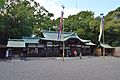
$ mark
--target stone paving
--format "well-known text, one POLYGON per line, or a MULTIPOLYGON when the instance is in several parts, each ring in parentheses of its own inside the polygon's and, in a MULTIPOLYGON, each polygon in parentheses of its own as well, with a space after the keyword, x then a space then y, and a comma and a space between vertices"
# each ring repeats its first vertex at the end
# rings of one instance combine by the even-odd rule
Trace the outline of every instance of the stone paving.
POLYGON ((86 57, 82 59, 79 59, 78 57, 76 58, 65 58, 65 60, 63 63, 62 58, 28 58, 24 61, 19 60, 7 61, 0 61, 0 80, 120 80, 120 58, 112 57, 106 57, 104 60, 103 57, 86 57))

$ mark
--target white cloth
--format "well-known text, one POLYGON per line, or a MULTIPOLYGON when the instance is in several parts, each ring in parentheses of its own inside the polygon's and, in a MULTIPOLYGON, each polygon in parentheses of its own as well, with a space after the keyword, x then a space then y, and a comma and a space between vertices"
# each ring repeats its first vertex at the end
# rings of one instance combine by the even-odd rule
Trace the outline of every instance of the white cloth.
POLYGON ((6 53, 6 57, 10 56, 9 55, 9 50, 7 50, 6 53))

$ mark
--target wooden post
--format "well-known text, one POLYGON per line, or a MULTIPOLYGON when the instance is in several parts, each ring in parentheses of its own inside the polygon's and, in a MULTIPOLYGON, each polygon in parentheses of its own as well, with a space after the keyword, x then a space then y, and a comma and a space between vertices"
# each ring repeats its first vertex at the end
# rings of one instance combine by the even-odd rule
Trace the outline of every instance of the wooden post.
MULTIPOLYGON (((65 55, 64 51, 65 53, 64 47, 65 49, 64 38, 64 19, 63 21, 63 32, 62 30, 63 34, 63 63, 64 61, 64 53, 65 55)), ((63 11, 64 13, 64 10, 65 6, 63 5, 62 4, 63 11)))
POLYGON ((65 52, 64 54, 65 50, 64 48, 65 48, 64 40, 63 42, 63 61, 64 63, 64 58, 65 52))

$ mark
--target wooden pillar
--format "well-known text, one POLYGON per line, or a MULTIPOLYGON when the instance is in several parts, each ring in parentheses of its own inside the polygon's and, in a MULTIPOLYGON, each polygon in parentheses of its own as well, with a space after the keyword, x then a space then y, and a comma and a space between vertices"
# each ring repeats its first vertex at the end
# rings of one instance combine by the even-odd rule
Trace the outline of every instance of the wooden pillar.
POLYGON ((54 50, 54 42, 52 42, 52 54, 55 55, 54 50))
POLYGON ((86 53, 85 44, 84 45, 84 55, 86 53))
POLYGON ((47 42, 45 42, 44 51, 45 49, 45 57, 47 57, 48 56, 47 51, 47 42))
MULTIPOLYGON (((77 52, 76 45, 76 40, 75 43, 75 51, 77 52)), ((77 53, 77 54, 78 54, 79 53, 77 53)), ((76 56, 77 58, 77 55, 76 56)))
POLYGON ((58 42, 58 46, 59 54, 60 56, 60 42, 58 42))
POLYGON ((71 42, 70 44, 70 54, 72 58, 72 53, 71 42))
POLYGON ((81 53, 83 53, 82 44, 81 45, 81 53))
POLYGON ((38 49, 37 45, 39 44, 36 44, 36 48, 35 51, 37 49, 36 53, 38 54, 38 49))

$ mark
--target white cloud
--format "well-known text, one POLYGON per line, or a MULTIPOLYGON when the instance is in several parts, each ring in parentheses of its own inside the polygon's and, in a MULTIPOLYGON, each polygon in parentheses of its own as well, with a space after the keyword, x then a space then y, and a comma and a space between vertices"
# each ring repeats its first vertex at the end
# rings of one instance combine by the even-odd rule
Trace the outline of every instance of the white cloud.
POLYGON ((35 0, 35 1, 40 3, 41 6, 41 4, 44 5, 45 1, 46 0, 35 0))
POLYGON ((68 17, 70 15, 78 14, 76 13, 80 11, 81 10, 77 10, 72 8, 70 9, 65 9, 65 10, 64 14, 65 12, 65 17, 68 17))
MULTIPOLYGON (((62 7, 60 6, 63 5, 58 2, 61 0, 35 0, 40 3, 40 5, 45 7, 48 11, 54 14, 54 17, 55 19, 61 16, 62 7)), ((69 17, 67 16, 72 15, 76 13, 76 9, 72 9, 66 8, 64 10, 65 15, 64 13, 64 17, 69 17)), ((77 9, 77 11, 78 11, 78 10, 77 9)))

